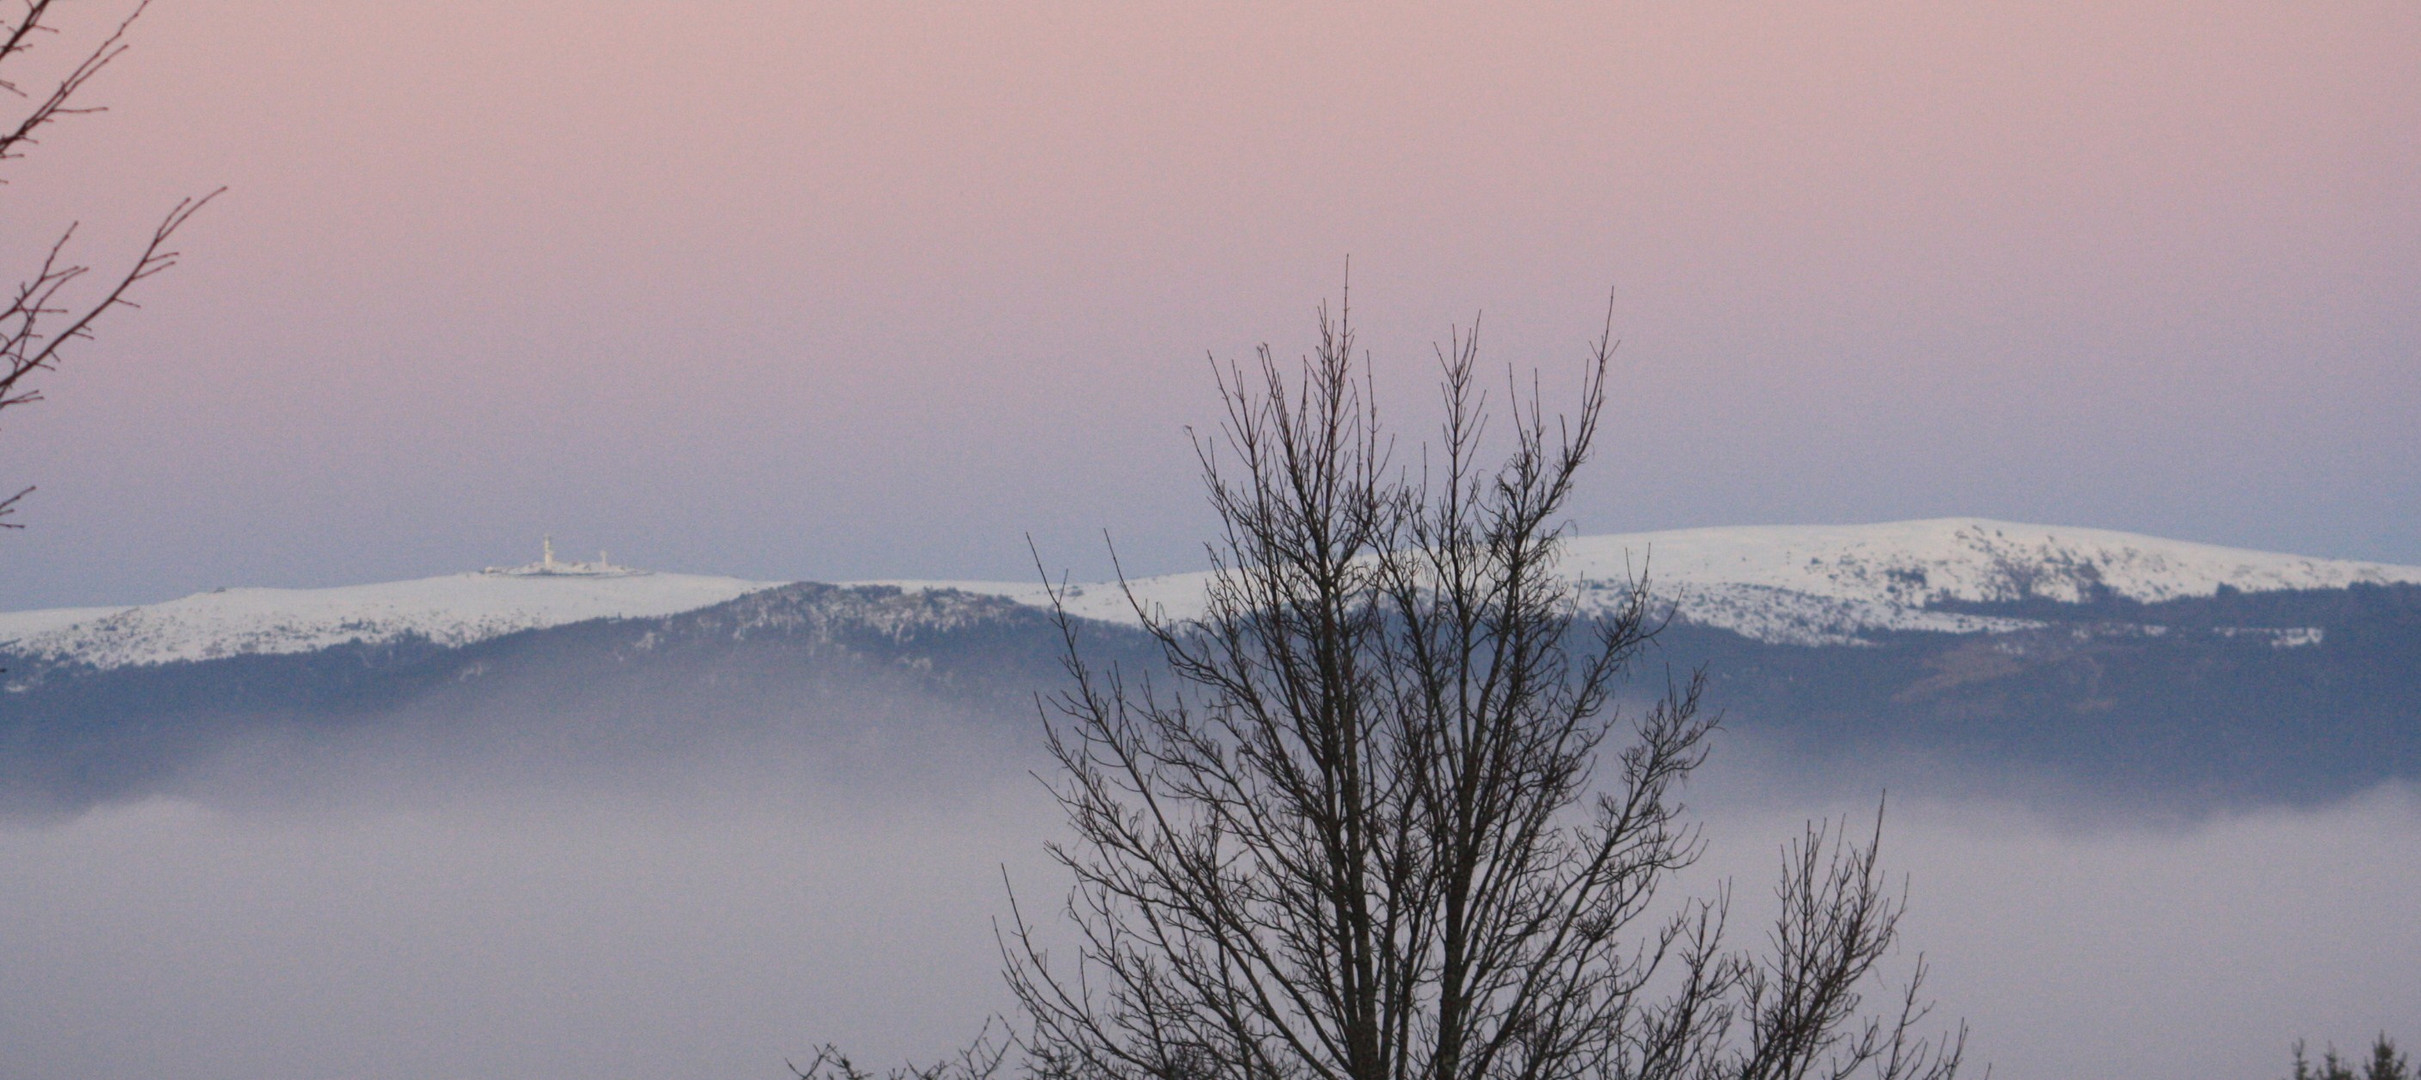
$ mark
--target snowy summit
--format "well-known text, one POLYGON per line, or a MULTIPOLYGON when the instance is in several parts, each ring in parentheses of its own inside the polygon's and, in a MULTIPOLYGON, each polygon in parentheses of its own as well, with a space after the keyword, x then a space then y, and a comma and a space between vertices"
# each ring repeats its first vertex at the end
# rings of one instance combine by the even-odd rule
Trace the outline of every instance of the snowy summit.
POLYGON ((780 584, 727 577, 660 573, 610 565, 555 561, 550 541, 539 563, 401 582, 320 589, 224 588, 161 603, 121 608, 85 608, 0 614, 0 649, 53 663, 87 663, 99 668, 211 659, 238 655, 303 653, 350 643, 376 644, 417 636, 445 646, 459 646, 509 633, 608 617, 657 617, 699 609, 780 584))
MULTIPOLYGON (((2031 599, 2081 602, 2103 597, 2151 602, 2215 594, 2222 585, 2246 592, 2347 587, 2359 583, 2421 582, 2421 567, 2327 559, 2238 549, 2113 531, 2023 524, 1976 518, 1950 518, 1865 525, 1725 527, 1575 537, 1566 544, 1561 568, 1576 581, 1584 611, 1618 603, 1626 583, 1645 573, 1658 597, 1677 604, 1677 620, 1777 644, 1836 645, 1860 643, 1864 634, 1891 631, 1971 633, 2031 628, 2032 621, 1934 610, 1945 601, 1988 602, 2031 599)), ((1143 578, 1129 583, 1136 597, 1174 619, 1199 613, 1205 573, 1143 578)), ((1134 613, 1117 583, 1072 586, 1067 601, 1075 614, 1131 622, 1134 613)), ((989 582, 894 582, 905 587, 953 587, 1041 605, 1048 600, 1039 584, 989 582)))
MULTIPOLYGON (((1620 602, 1626 582, 1645 572, 1659 598, 1676 603, 1678 620, 1781 645, 1846 645, 1883 631, 1978 633, 2033 628, 2029 620, 1941 611, 1942 602, 2123 599, 2151 602, 2212 594, 2224 586, 2247 592, 2421 581, 2421 568, 2275 554, 2106 531, 1955 518, 1858 526, 1733 527, 1574 537, 1561 562, 1587 611, 1620 602)), ((453 647, 519 631, 608 617, 659 617, 700 609, 782 583, 654 572, 610 564, 558 561, 549 542, 537 563, 413 581, 324 589, 224 589, 152 605, 0 613, 0 650, 52 663, 83 663, 102 668, 258 654, 302 653, 349 643, 375 644, 415 636, 453 647)), ((1206 574, 1189 572, 1130 582, 1135 596, 1173 619, 1198 613, 1206 574)), ((1116 582, 1069 587, 1066 600, 1075 615, 1132 622, 1130 602, 1116 582)), ((951 588, 1040 606, 1049 600, 1038 583, 888 581, 911 590, 951 588)))

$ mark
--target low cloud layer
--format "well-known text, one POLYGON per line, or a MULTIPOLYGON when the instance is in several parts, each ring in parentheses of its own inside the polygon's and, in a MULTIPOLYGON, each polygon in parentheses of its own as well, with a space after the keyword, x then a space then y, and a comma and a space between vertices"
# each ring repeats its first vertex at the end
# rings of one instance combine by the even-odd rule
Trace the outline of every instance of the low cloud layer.
MULTIPOLYGON (((1903 924, 1905 945, 1925 952, 1941 1016, 1972 1024, 1971 1060, 1993 1064, 1993 1077, 2269 1078, 2284 1075, 2292 1041, 2363 1048, 2379 1030, 2421 1040, 2421 985, 2413 977, 2421 949, 2421 922, 2410 915, 2421 895, 2421 804, 2408 789, 2383 789, 2332 807, 2251 811, 2181 824, 2061 820, 2011 803, 1927 801, 1894 805, 1885 840, 1887 862, 1908 877, 1910 910, 1903 924)), ((1772 811, 1716 815, 1709 828, 1720 840, 1709 861, 1734 874, 1745 895, 1774 876, 1774 850, 1797 818, 1772 811)))
MULTIPOLYGON (((527 775, 404 782, 433 763, 396 764, 317 764, 323 775, 287 777, 296 799, 156 799, 57 820, 0 826, 0 1022, 0 1076, 169 1075, 184 1077, 772 1077, 828 1039, 875 1063, 947 1050, 1003 1006, 990 920, 1004 911, 1003 870, 1036 902, 1057 892, 1040 845, 1057 831, 1055 812, 1015 755, 962 756, 917 769, 833 770, 805 758, 688 762, 676 779, 659 772, 548 784, 527 775)), ((2116 812, 2087 821, 1996 798, 1896 798, 1889 815, 1888 862, 1911 878, 1906 943, 1928 955, 1944 1020, 1966 1017, 1995 1077, 2274 1077, 2295 1037, 2350 1046, 2381 1029, 2421 1040, 2421 928, 2408 914, 2421 890, 2421 801, 2386 789, 2340 805, 2151 823, 2116 812)), ((1747 936, 1783 842, 1811 815, 1872 813, 1870 798, 1789 792, 1737 770, 1699 785, 1712 847, 1694 879, 1733 878, 1747 936)))
POLYGON ((1002 857, 1029 850, 1040 814, 1031 796, 996 789, 939 794, 934 804, 653 797, 633 802, 589 795, 234 814, 163 800, 95 812, 68 824, 14 829, 0 839, 9 923, 0 933, 0 1041, 13 1048, 0 1072, 10 1076, 373 1077, 785 1076, 781 1062, 828 1038, 889 1052, 960 1037, 999 1004, 988 936, 1002 857))

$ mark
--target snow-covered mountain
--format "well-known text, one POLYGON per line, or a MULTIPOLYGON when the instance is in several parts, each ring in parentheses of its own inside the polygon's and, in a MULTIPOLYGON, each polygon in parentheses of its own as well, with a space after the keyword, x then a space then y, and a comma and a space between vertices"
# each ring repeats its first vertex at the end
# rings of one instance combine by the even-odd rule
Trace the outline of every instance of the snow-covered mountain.
MULTIPOLYGON (((1859 643, 1861 635, 1880 631, 1989 632, 2036 628, 2029 620, 1937 610, 1943 603, 2114 598, 2150 602, 2213 595, 2223 586, 2245 592, 2346 587, 2358 583, 2421 582, 2421 567, 2326 559, 2237 549, 2113 531, 2020 524, 1968 517, 1852 526, 1727 527, 1576 537, 1567 545, 1562 568, 1579 583, 1584 608, 1617 603, 1625 582, 1645 573, 1658 596, 1678 602, 1678 619, 1774 644, 1831 645, 1859 643)), ((1140 579, 1129 584, 1135 596, 1173 619, 1198 613, 1206 574, 1190 573, 1140 579)), ((1126 594, 1113 583, 1074 586, 1067 597, 1072 612, 1099 619, 1133 621, 1126 594)), ((1002 596, 1033 604, 1048 602, 1043 589, 1034 583, 958 582, 891 582, 904 587, 944 587, 1002 596)))
MULTIPOLYGON (((0 818, 180 791, 222 764, 321 752, 355 736, 452 755, 483 746, 608 766, 753 746, 824 762, 922 729, 981 741, 1010 730, 1031 736, 1036 696, 1065 686, 1060 643, 1040 585, 1000 582, 792 584, 633 571, 597 560, 324 590, 227 589, 153 605, 0 614, 0 818)), ((1649 663, 1668 672, 1703 672, 1711 706, 1770 749, 1819 761, 1934 761, 1987 770, 2032 770, 2116 791, 2167 791, 2194 798, 2328 798, 2385 780, 2421 777, 2421 569, 2251 552, 2116 533, 1960 519, 1848 527, 1726 528, 1572 538, 1561 561, 1585 606, 1610 607, 1643 570, 1680 611, 1649 663)), ((1087 631, 1086 660, 1151 676, 1161 659, 1117 584, 1068 588, 1075 614, 1110 621, 1087 631)), ((1200 611, 1202 573, 1133 581, 1135 595, 1175 619, 1200 611)))
MULTIPOLYGON (((1588 607, 1617 603, 1626 581, 1645 572, 1659 596, 1678 602, 1681 621, 1781 645, 1855 644, 1880 631, 1995 632, 2035 628, 2028 620, 1941 610, 1945 602, 2124 599, 2152 602, 2213 594, 2223 586, 2246 592, 2421 581, 2421 568, 2240 550, 2125 533, 1958 518, 1868 525, 1712 528, 1572 538, 1562 561, 1588 607)), ((330 589, 225 589, 152 605, 0 613, 0 651, 49 662, 109 668, 250 654, 302 653, 353 642, 375 644, 415 636, 448 646, 603 617, 660 617, 701 609, 780 583, 549 563, 526 568, 330 589)), ((1191 572, 1132 581, 1133 594, 1175 619, 1198 612, 1206 575, 1191 572)), ((1094 583, 1067 590, 1074 614, 1131 623, 1134 613, 1117 584, 1094 583)), ((891 581, 910 590, 951 588, 1040 606, 1048 600, 1039 584, 973 581, 891 581)))
POLYGON ((540 573, 476 572, 391 583, 321 589, 235 588, 216 590, 162 603, 121 608, 81 608, 0 614, 0 650, 51 663, 85 663, 101 669, 252 654, 303 654, 351 642, 376 644, 417 636, 445 646, 458 646, 510 633, 601 618, 665 616, 700 609, 778 584, 723 577, 660 573, 540 573))

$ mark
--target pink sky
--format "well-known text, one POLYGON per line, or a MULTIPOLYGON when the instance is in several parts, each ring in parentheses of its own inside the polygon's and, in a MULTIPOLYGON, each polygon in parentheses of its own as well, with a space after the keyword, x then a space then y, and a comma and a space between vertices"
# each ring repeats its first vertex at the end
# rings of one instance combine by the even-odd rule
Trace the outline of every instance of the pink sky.
POLYGON ((110 114, 78 119, 5 174, 9 251, 81 217, 102 259, 187 192, 232 187, 186 237, 189 262, 117 317, 0 432, 0 482, 41 484, 0 558, 0 608, 152 600, 222 584, 336 585, 526 559, 541 532, 645 566, 770 577, 1022 576, 1029 532, 1053 562, 1095 572, 1106 527, 1144 572, 1188 567, 1206 527, 1181 426, 1215 418, 1204 354, 1297 353, 1351 255, 1356 307, 1398 418, 1420 419, 1432 340, 1484 310, 1490 355, 1568 387, 1611 287, 1622 346, 1617 428, 1575 516, 1583 531, 1981 514, 2329 555, 2421 562, 2421 10, 2409 4, 1378 5, 909 4, 158 0, 124 63, 93 87, 110 114))

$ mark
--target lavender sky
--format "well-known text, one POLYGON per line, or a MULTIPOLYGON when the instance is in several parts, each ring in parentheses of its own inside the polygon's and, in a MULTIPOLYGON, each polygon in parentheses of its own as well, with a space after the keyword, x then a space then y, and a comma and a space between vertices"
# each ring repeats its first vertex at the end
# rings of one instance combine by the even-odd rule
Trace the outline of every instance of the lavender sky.
POLYGON ((8 269, 73 219, 93 260, 113 259, 181 195, 231 187, 185 237, 189 261, 117 317, 0 430, 0 483, 41 485, 0 545, 0 608, 157 600, 216 585, 329 585, 433 574, 532 557, 539 536, 643 566, 775 578, 1024 576, 1030 533, 1053 565, 1096 574, 1105 527, 1138 572, 1190 568, 1207 529, 1182 428, 1216 417, 1206 358, 1301 352, 1350 255, 1354 302, 1391 416, 1416 426, 1428 404, 1429 343, 1483 311, 1488 355, 1570 388, 1612 289, 1620 355, 1611 438, 1573 517, 1583 531, 1979 514, 2327 555, 2421 563, 2421 9, 2407 3, 1568 4, 823 4, 793 0, 312 2, 158 0, 125 60, 92 88, 113 111, 59 126, 0 190, 8 269))

